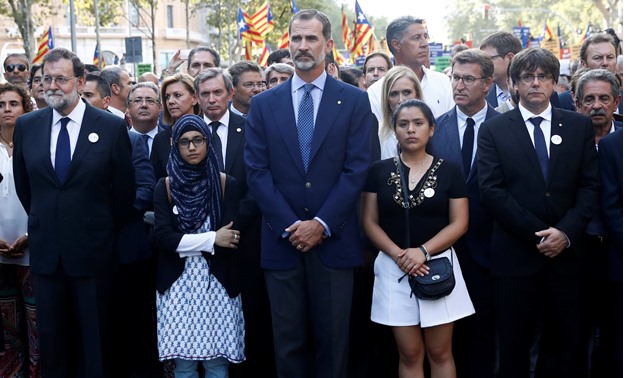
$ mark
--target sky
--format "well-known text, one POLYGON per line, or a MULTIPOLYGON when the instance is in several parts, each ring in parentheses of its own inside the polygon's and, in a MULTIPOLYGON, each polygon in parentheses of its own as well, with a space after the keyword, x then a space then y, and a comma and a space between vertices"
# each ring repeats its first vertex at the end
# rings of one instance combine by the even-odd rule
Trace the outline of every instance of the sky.
MULTIPOLYGON (((382 16, 386 17, 391 21, 395 18, 406 15, 410 15, 426 19, 428 28, 430 35, 431 42, 439 42, 448 43, 447 31, 444 20, 446 13, 445 5, 448 0, 425 1, 427 0, 358 0, 360 6, 363 12, 368 16, 378 17, 382 16)), ((356 2, 352 0, 338 0, 338 2, 347 5, 347 10, 353 10, 356 2)))

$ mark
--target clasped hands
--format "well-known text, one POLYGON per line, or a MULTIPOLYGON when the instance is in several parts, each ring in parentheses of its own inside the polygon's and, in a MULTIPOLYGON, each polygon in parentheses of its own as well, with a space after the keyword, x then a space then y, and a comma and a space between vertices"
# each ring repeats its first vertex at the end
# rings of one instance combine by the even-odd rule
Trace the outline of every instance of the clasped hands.
POLYGON ((553 258, 557 256, 564 251, 564 249, 568 247, 569 242, 565 234, 561 231, 553 227, 549 227, 548 229, 535 232, 535 236, 542 238, 542 241, 536 245, 539 252, 548 257, 553 258))
POLYGON ((28 236, 24 235, 17 238, 11 246, 4 240, 0 238, 0 255, 9 258, 15 258, 13 259, 21 258, 24 254, 25 249, 28 247, 28 236))
POLYGON ((429 267, 425 264, 426 258, 425 254, 418 248, 408 248, 400 251, 395 260, 399 268, 404 272, 409 275, 413 275, 414 276, 418 275, 423 276, 429 274, 429 267))
POLYGON ((300 251, 304 253, 309 251, 318 245, 322 243, 326 236, 324 233, 325 229, 321 223, 314 219, 304 221, 296 222, 284 230, 289 233, 289 240, 292 245, 300 251))

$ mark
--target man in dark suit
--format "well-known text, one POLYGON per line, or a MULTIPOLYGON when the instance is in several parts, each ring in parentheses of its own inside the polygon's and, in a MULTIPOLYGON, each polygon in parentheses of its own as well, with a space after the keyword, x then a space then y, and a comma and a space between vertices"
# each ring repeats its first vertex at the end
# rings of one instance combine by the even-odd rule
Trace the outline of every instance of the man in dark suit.
POLYGON ((606 281, 604 311, 600 322, 601 352, 602 357, 600 373, 606 377, 621 377, 623 356, 622 337, 623 308, 622 301, 623 228, 623 128, 601 139, 598 146, 602 184, 602 215, 607 230, 610 243, 607 265, 608 277, 606 281))
POLYGON ((241 282, 240 284, 245 322, 246 350, 247 359, 244 363, 230 366, 230 371, 234 377, 249 377, 261 371, 274 376, 274 360, 269 302, 260 263, 260 244, 261 214, 253 198, 249 195, 244 160, 245 130, 245 119, 228 108, 234 93, 233 81, 229 71, 218 68, 209 68, 198 75, 195 80, 195 91, 205 119, 212 131, 211 143, 215 151, 223 172, 235 178, 241 194, 238 219, 234 224, 234 228, 240 230, 241 236, 238 252, 241 282))
POLYGON ((57 48, 46 54, 42 63, 45 98, 50 107, 19 118, 16 125, 15 138, 14 171, 17 193, 29 217, 28 223, 31 271, 35 275, 37 312, 40 335, 42 374, 46 377, 105 377, 111 374, 105 351, 111 275, 117 265, 116 238, 135 197, 134 174, 131 158, 131 147, 124 120, 85 104, 78 96, 84 85, 83 65, 75 54, 63 48, 57 48))
POLYGON ((495 277, 496 315, 499 338, 499 376, 509 378, 530 377, 530 351, 539 317, 542 327, 539 356, 536 370, 537 376, 558 377, 586 377, 587 352, 581 334, 583 328, 581 300, 584 271, 584 248, 582 234, 598 206, 598 166, 591 120, 575 113, 553 108, 550 104, 550 97, 559 75, 559 62, 550 51, 539 49, 525 49, 512 59, 509 75, 521 99, 518 107, 484 123, 478 135, 478 174, 481 196, 495 217, 491 250, 491 270, 495 277))
POLYGON ((477 136, 483 122, 499 115, 485 100, 486 94, 493 83, 493 63, 491 57, 480 50, 472 49, 460 52, 452 60, 452 80, 453 98, 457 106, 436 120, 436 130, 429 144, 430 151, 436 156, 457 163, 466 178, 469 198, 470 218, 468 231, 455 245, 466 284, 475 308, 475 314, 456 322, 456 332, 454 332, 454 355, 459 377, 492 377, 495 366, 495 340, 493 288, 490 273, 490 246, 493 220, 488 209, 480 197, 477 172, 477 136))
MULTIPOLYGON (((621 101, 621 87, 618 78, 606 69, 594 69, 588 71, 581 76, 574 91, 576 95, 576 105, 579 113, 591 118, 595 135, 596 147, 601 139, 607 135, 621 129, 621 122, 614 121, 613 115, 621 101)), ((607 271, 608 258, 610 245, 608 235, 603 223, 601 211, 598 211, 587 227, 586 234, 584 238, 587 252, 587 259, 596 271, 607 271)), ((608 283, 604 280, 597 280, 587 285, 584 306, 588 324, 586 338, 592 340, 597 328, 607 316, 608 310, 608 298, 597 294, 603 292, 608 292, 608 283)), ((602 338, 598 346, 593 344, 592 370, 599 376, 610 376, 603 370, 609 366, 608 361, 602 362, 599 358, 606 358, 606 345, 601 345, 607 340, 602 338)), ((601 161, 600 161, 600 170, 604 169, 601 161)))
POLYGON ((331 25, 327 16, 316 10, 305 10, 294 15, 289 25, 291 55, 296 68, 290 81, 253 97, 247 120, 245 160, 250 191, 257 201, 263 215, 261 263, 264 270, 271 307, 278 377, 347 377, 349 318, 351 307, 354 267, 360 264, 362 249, 360 238, 357 202, 366 178, 370 157, 370 134, 371 114, 367 93, 329 77, 325 71, 325 56, 332 48, 331 25))

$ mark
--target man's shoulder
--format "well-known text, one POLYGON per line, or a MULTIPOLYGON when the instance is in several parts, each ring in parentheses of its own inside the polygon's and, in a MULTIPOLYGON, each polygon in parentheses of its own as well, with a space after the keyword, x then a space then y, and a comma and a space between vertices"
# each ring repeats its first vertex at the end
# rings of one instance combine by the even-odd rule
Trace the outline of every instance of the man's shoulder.
POLYGON ((487 116, 485 120, 482 124, 481 128, 496 129, 504 129, 508 125, 518 121, 522 119, 521 114, 517 107, 513 109, 502 113, 494 111, 492 112, 487 112, 487 116), (489 113, 492 115, 489 117, 489 113))

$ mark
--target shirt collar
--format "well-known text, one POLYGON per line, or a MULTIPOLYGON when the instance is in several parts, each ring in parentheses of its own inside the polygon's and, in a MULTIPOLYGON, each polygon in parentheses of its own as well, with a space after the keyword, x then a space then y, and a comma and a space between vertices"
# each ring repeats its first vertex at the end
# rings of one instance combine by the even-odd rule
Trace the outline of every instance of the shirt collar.
MULTIPOLYGON (((322 73, 315 79, 311 82, 314 86, 322 91, 324 90, 325 83, 327 75, 326 71, 324 69, 322 73)), ((298 75, 294 74, 292 77, 292 92, 297 91, 304 85, 308 83, 303 80, 298 75)))
POLYGON ((519 105, 518 107, 525 122, 531 118, 538 117, 542 117, 544 120, 551 121, 551 104, 548 104, 547 108, 539 114, 534 114, 528 110, 520 104, 519 105))
MULTIPOLYGON (((230 120, 230 113, 228 109, 218 121, 223 125, 227 128, 230 120)), ((203 117, 206 124, 208 124, 212 122, 205 114, 204 117, 203 117)))
POLYGON ((86 107, 85 103, 80 99, 78 103, 70 113, 66 116, 61 115, 57 110, 53 109, 53 114, 52 125, 55 125, 62 118, 67 117, 71 120, 79 124, 79 126, 82 122, 83 117, 86 107))
POLYGON ((488 108, 486 101, 484 103, 484 107, 479 111, 470 117, 460 111, 457 105, 456 107, 456 111, 458 122, 460 128, 465 127, 467 118, 471 118, 475 121, 475 125, 479 127, 482 122, 486 119, 488 108))

